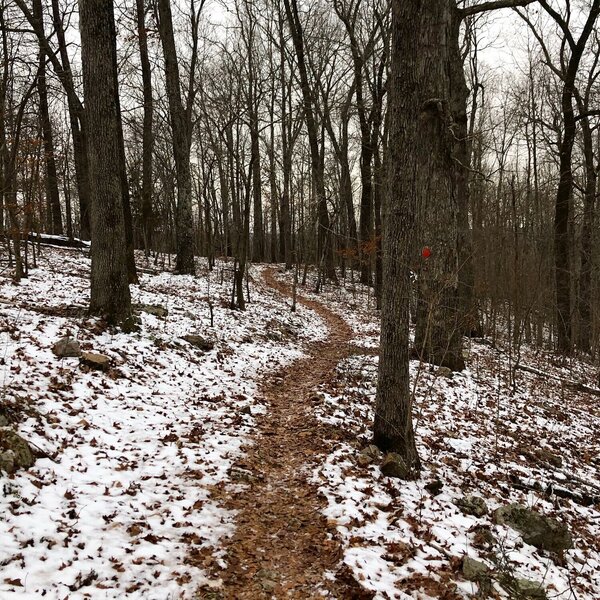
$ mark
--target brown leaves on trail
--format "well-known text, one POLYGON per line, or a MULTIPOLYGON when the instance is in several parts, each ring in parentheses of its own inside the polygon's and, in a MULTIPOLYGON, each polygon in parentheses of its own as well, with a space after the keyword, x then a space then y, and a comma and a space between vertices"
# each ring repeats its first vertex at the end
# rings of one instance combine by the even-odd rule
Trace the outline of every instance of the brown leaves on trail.
MULTIPOLYGON (((330 428, 317 421, 313 415, 314 404, 322 399, 315 393, 322 384, 331 385, 337 363, 349 354, 351 330, 342 319, 317 302, 299 298, 301 303, 316 311, 328 324, 330 332, 328 341, 312 344, 307 350, 309 357, 297 361, 284 371, 266 377, 261 392, 267 407, 267 413, 259 418, 254 442, 247 450, 247 455, 230 470, 236 489, 213 490, 213 498, 218 497, 226 506, 237 514, 235 531, 226 548, 227 569, 219 571, 217 564, 208 564, 204 551, 193 544, 188 556, 189 563, 211 566, 214 576, 223 580, 223 587, 218 590, 219 597, 228 599, 287 598, 305 599, 320 596, 326 589, 333 597, 351 600, 371 600, 375 594, 364 589, 346 566, 336 570, 344 553, 333 523, 327 522, 321 511, 325 501, 318 493, 317 485, 307 480, 311 469, 331 448, 330 428), (324 572, 338 570, 335 580, 324 578, 324 572)), ((291 295, 286 285, 276 280, 270 271, 264 271, 265 279, 268 285, 285 295, 291 295)))

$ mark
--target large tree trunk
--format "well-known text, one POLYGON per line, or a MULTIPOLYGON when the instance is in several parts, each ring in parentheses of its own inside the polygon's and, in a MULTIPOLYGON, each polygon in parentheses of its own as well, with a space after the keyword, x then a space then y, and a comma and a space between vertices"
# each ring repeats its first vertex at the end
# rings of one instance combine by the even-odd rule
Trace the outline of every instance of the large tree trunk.
POLYGON ((152 165, 154 140, 152 128, 153 124, 153 102, 151 72, 148 50, 147 37, 145 22, 145 13, 144 0, 136 0, 136 14, 142 76, 144 110, 142 140, 142 175, 141 208, 143 239, 144 249, 147 254, 152 247, 153 233, 152 178, 152 165))
MULTIPOLYGON (((58 0, 52 0, 52 7, 53 23, 56 33, 62 67, 57 71, 67 95, 67 103, 73 140, 73 151, 79 204, 80 220, 80 238, 87 240, 91 238, 90 211, 90 184, 86 133, 87 129, 85 111, 75 92, 73 79, 63 25, 63 22, 58 0)), ((53 62, 55 69, 58 65, 53 62)))
POLYGON ((464 74, 464 66, 460 48, 460 32, 461 16, 452 4, 452 18, 450 29, 449 63, 450 86, 450 109, 454 125, 452 156, 454 161, 456 198, 457 198, 458 254, 458 265, 459 269, 458 280, 458 309, 460 313, 460 331, 468 335, 480 335, 481 331, 477 305, 474 292, 474 274, 472 252, 472 235, 469 223, 469 209, 470 205, 469 186, 470 149, 469 144, 469 127, 467 111, 467 101, 469 93, 464 74))
POLYGON ((159 26, 159 31, 162 43, 165 66, 165 76, 172 132, 174 158, 176 167, 177 183, 176 235, 177 247, 176 270, 183 274, 195 274, 194 255, 194 232, 192 202, 192 184, 190 166, 190 152, 191 140, 188 121, 182 100, 179 72, 170 4, 170 0, 158 0, 159 26))
POLYGON ((296 0, 284 0, 285 8, 295 50, 304 105, 304 115, 308 133, 311 162, 311 171, 316 199, 318 228, 317 237, 317 264, 323 263, 323 269, 326 276, 333 280, 337 280, 335 269, 329 217, 325 189, 324 166, 319 148, 319 133, 314 111, 313 93, 309 82, 305 54, 305 43, 296 0))
POLYGON ((118 92, 114 70, 116 59, 116 42, 114 32, 114 17, 112 0, 80 0, 80 24, 84 91, 89 129, 88 162, 90 171, 92 254, 90 309, 92 313, 104 315, 110 323, 119 323, 130 316, 131 304, 128 282, 127 262, 121 169, 115 162, 121 159, 119 131, 118 92))
MULTIPOLYGON (((586 181, 584 196, 584 204, 581 240, 581 262, 579 284, 578 309, 579 316, 578 331, 578 340, 579 350, 590 353, 591 345, 592 315, 592 266, 593 230, 597 181, 598 177, 595 168, 592 132, 588 118, 583 118, 581 125, 583 135, 586 181)), ((580 114, 584 113, 587 107, 578 97, 578 105, 580 114)))
POLYGON ((425 38, 429 43, 422 48, 421 65, 417 68, 425 70, 419 100, 420 113, 417 117, 421 123, 424 140, 419 145, 429 149, 422 157, 422 166, 426 169, 419 174, 418 215, 419 249, 429 247, 431 258, 418 258, 418 298, 415 340, 416 348, 423 360, 457 370, 465 368, 462 353, 462 330, 458 308, 459 237, 458 226, 460 178, 453 152, 455 151, 456 126, 452 112, 452 96, 450 71, 453 63, 451 50, 454 21, 454 4, 446 0, 434 0, 422 18, 425 38))
POLYGON ((392 45, 389 87, 390 138, 389 143, 387 188, 384 201, 383 238, 383 276, 380 355, 374 429, 374 441, 382 450, 398 452, 406 465, 406 476, 415 476, 421 467, 415 443, 412 421, 412 402, 409 377, 409 302, 411 291, 411 265, 414 261, 414 231, 421 187, 420 180, 427 165, 428 137, 432 132, 431 122, 421 118, 421 106, 427 98, 429 68, 435 68, 435 51, 439 42, 436 31, 427 20, 436 16, 422 9, 420 0, 392 0, 392 45))
MULTIPOLYGON (((119 95, 117 94, 116 98, 118 122, 119 154, 118 164, 121 181, 122 195, 123 193, 122 203, 124 214, 124 220, 126 244, 128 277, 129 283, 138 283, 137 269, 135 264, 134 245, 133 220, 126 164, 125 144, 119 95)), ((115 81, 115 89, 118 89, 118 68, 116 51, 113 58, 113 73, 115 81)), ((116 40, 116 32, 113 33, 116 40)))
MULTIPOLYGON (((44 146, 44 160, 46 175, 46 199, 48 210, 48 228, 50 233, 59 235, 63 233, 62 219, 55 158, 53 135, 49 112, 46 76, 46 57, 44 51, 40 47, 38 71, 38 90, 41 128, 44 146)), ((35 0, 33 7, 34 13, 43 24, 43 14, 41 0, 35 0)))

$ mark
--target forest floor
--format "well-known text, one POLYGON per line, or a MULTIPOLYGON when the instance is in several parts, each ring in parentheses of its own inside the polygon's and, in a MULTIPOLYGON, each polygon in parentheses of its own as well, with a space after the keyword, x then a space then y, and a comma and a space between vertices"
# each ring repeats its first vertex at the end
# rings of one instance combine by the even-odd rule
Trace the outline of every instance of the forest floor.
POLYGON ((0 331, 2 335, 2 390, 0 416, 37 451, 35 466, 11 475, 0 474, 0 598, 290 598, 461 599, 471 597, 596 599, 600 597, 599 398, 559 382, 568 379, 595 388, 598 373, 583 361, 557 362, 552 354, 523 347, 520 364, 544 374, 513 369, 515 358, 500 341, 468 341, 466 352, 468 368, 459 375, 411 362, 415 394, 415 427, 424 469, 420 481, 403 482, 381 474, 381 456, 369 444, 377 369, 378 317, 370 290, 348 280, 314 295, 311 277, 300 291, 298 311, 290 312, 290 276, 274 267, 251 267, 250 300, 246 312, 230 310, 231 264, 220 262, 212 273, 200 265, 197 278, 172 275, 166 265, 155 265, 140 257, 141 281, 131 290, 140 320, 140 330, 128 335, 87 316, 89 257, 78 251, 47 248, 28 278, 18 285, 0 277, 0 331), (574 548, 553 552, 523 541, 524 534, 497 520, 494 510, 515 502, 568 526, 574 548), (77 358, 56 358, 51 347, 66 334, 77 339, 82 349, 107 355, 111 366, 102 372, 88 367, 77 358), (473 577, 465 557, 481 561, 490 571, 473 577), (480 499, 475 512, 463 505, 472 495, 480 499), (535 584, 528 591, 521 577, 535 584))

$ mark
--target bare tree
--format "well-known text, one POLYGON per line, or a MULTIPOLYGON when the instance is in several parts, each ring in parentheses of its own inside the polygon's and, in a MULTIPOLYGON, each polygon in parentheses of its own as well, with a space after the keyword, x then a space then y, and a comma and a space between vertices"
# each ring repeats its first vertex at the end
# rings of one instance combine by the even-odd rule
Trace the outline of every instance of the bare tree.
POLYGON ((157 0, 159 31, 162 43, 165 69, 165 77, 172 131, 173 153, 176 165, 177 181, 177 199, 176 228, 177 250, 176 268, 179 273, 188 274, 195 274, 194 253, 194 233, 192 203, 192 183, 190 167, 192 115, 192 108, 195 94, 193 85, 198 43, 198 25, 203 2, 197 9, 194 0, 190 1, 190 17, 192 29, 192 58, 190 70, 190 83, 186 105, 183 104, 177 55, 171 10, 170 0, 157 0))
POLYGON ((122 322, 130 316, 131 302, 128 281, 127 257, 121 169, 113 167, 122 157, 120 134, 118 91, 114 67, 116 63, 116 40, 112 0, 80 0, 80 22, 84 92, 89 127, 88 148, 91 188, 91 227, 93 243, 92 247, 91 288, 90 309, 92 313, 104 315, 110 323, 122 322))

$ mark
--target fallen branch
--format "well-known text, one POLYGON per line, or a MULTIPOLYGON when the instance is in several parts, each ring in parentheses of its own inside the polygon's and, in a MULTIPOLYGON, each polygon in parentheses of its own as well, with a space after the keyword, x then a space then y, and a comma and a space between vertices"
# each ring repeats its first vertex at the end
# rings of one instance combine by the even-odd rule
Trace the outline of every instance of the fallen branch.
POLYGON ((556 375, 544 372, 532 367, 526 365, 518 364, 514 368, 524 371, 543 377, 559 381, 568 388, 600 397, 600 389, 590 387, 581 383, 570 380, 564 379, 556 375))

